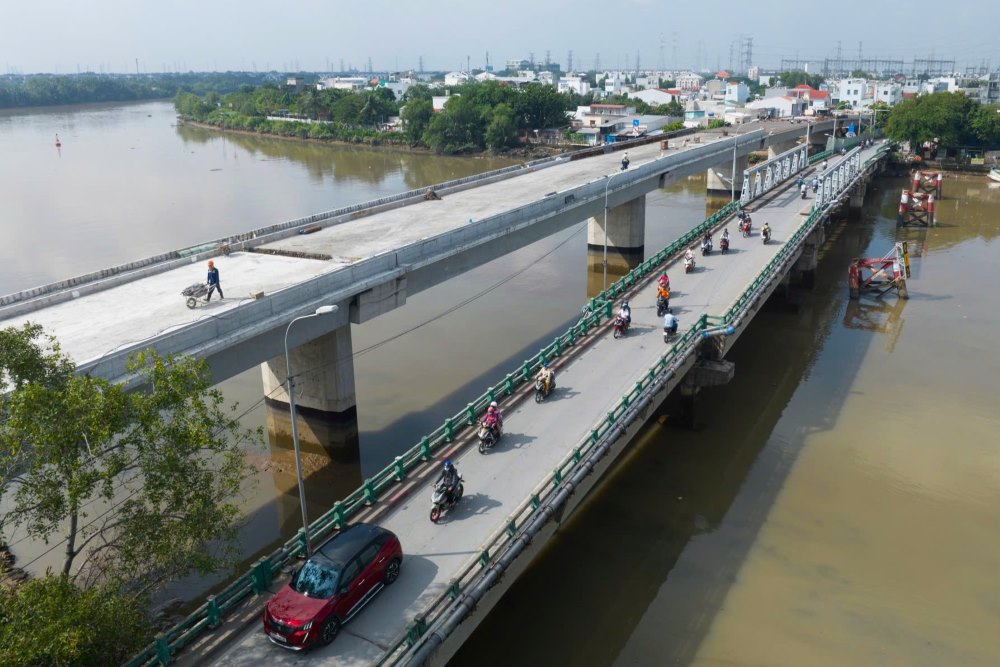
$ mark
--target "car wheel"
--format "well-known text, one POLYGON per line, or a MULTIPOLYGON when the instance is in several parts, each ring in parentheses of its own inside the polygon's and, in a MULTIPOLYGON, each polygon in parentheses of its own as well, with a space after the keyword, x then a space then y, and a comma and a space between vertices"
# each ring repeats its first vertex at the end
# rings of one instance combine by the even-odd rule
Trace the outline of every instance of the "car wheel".
POLYGON ((321 630, 319 642, 323 645, 328 645, 334 640, 339 633, 341 623, 336 617, 332 617, 326 621, 321 630))
POLYGON ((399 558, 393 558, 384 570, 383 583, 387 586, 391 585, 399 576, 401 561, 399 558))

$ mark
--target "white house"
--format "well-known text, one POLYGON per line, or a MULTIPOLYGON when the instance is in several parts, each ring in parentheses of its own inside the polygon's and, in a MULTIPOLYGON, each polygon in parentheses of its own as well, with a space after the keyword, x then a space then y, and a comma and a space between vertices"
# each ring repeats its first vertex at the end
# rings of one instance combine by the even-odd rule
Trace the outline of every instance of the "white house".
POLYGON ((677 76, 675 83, 677 88, 683 91, 695 92, 701 89, 704 79, 698 74, 688 72, 677 76))
POLYGON ((368 87, 369 83, 368 79, 364 77, 327 77, 319 80, 317 87, 318 90, 329 89, 334 89, 354 91, 362 90, 368 87))
POLYGON ((869 89, 869 84, 866 79, 854 78, 840 80, 838 88, 838 100, 841 102, 847 102, 853 107, 866 106, 870 101, 871 95, 869 89))
POLYGON ((444 78, 444 84, 447 86, 453 86, 463 84, 469 82, 469 74, 464 72, 448 72, 444 78))
POLYGON ((666 89, 653 88, 640 91, 629 95, 631 99, 638 99, 652 106, 664 105, 680 99, 681 91, 677 89, 666 90, 666 89))
POLYGON ((577 76, 568 76, 559 78, 558 87, 558 93, 574 93, 581 96, 585 96, 589 94, 591 89, 589 82, 581 77, 577 76))
POLYGON ((778 118, 793 117, 803 115, 804 108, 804 104, 802 100, 789 96, 784 96, 780 97, 768 97, 745 104, 747 109, 752 109, 766 111, 768 116, 774 118, 778 118))
POLYGON ((873 103, 884 103, 893 106, 902 101, 903 97, 903 89, 901 85, 893 82, 880 81, 875 83, 874 92, 873 103))
POLYGON ((443 110, 444 106, 448 99, 449 99, 450 95, 446 95, 442 96, 432 96, 432 112, 439 112, 443 110))
POLYGON ((750 96, 750 91, 746 84, 741 82, 727 82, 725 90, 725 101, 728 103, 743 104, 749 100, 750 96))

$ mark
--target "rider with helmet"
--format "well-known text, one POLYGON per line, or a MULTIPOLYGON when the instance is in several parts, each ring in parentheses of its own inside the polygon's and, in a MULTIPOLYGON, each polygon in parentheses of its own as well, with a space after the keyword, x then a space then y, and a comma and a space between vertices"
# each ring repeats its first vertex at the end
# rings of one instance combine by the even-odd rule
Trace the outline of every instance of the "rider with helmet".
POLYGON ((497 401, 491 401, 489 408, 494 410, 498 420, 501 432, 503 427, 503 417, 502 412, 499 407, 497 401))
POLYGON ((538 372, 536 378, 544 382, 545 392, 547 396, 550 392, 552 387, 554 387, 554 371, 549 367, 548 362, 543 362, 541 367, 538 372))
POLYGON ((771 234, 771 229, 768 223, 765 222, 761 230, 761 234, 765 239, 769 239, 771 234))
POLYGON ((449 459, 444 462, 443 468, 434 486, 443 485, 449 502, 453 502, 453 494, 458 484, 460 477, 457 469, 449 459))
POLYGON ((666 313, 664 316, 664 333, 671 336, 677 333, 679 322, 676 316, 673 314, 672 309, 668 308, 666 313))
POLYGON ((497 408, 491 405, 488 409, 481 423, 484 426, 492 430, 495 436, 499 438, 501 434, 501 420, 499 412, 497 408))
POLYGON ((627 300, 623 300, 618 315, 627 323, 625 324, 630 324, 631 320, 631 312, 629 304, 627 300))

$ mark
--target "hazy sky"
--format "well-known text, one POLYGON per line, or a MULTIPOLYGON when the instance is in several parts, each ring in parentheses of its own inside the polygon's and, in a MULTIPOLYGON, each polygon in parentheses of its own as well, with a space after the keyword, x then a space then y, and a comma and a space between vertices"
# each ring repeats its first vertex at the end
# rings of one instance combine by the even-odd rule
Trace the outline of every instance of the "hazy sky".
POLYGON ((993 0, 841 0, 836 3, 754 0, 739 2, 665 2, 661 0, 419 0, 368 2, 337 0, 237 0, 0 0, 0 72, 135 71, 137 57, 140 71, 215 70, 323 70, 344 65, 364 69, 369 58, 377 71, 416 68, 421 55, 425 69, 456 69, 465 66, 467 55, 473 67, 482 67, 488 50, 491 62, 501 66, 513 58, 550 59, 565 66, 569 49, 577 68, 592 69, 599 55, 600 68, 634 66, 637 51, 643 67, 693 67, 699 58, 703 68, 728 67, 731 45, 742 36, 751 38, 754 63, 777 68, 782 58, 834 58, 840 41, 843 58, 857 58, 860 46, 864 58, 954 58, 960 67, 988 60, 992 69, 1000 67, 1000 51, 994 34, 1000 23, 1000 3, 993 0))

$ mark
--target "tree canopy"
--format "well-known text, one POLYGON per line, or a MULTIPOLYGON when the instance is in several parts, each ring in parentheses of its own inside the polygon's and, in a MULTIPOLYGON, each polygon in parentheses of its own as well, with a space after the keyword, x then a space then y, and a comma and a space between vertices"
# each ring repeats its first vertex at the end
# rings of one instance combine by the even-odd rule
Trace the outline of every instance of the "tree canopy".
POLYGON ((975 144, 997 140, 987 113, 982 112, 986 107, 960 93, 941 92, 928 95, 921 95, 904 100, 891 109, 886 129, 887 135, 894 140, 914 143, 935 140, 942 146, 954 146, 975 144))
POLYGON ((74 365, 37 324, 0 330, 0 376, 11 390, 0 398, 0 495, 9 510, 0 520, 0 528, 19 527, 38 540, 64 539, 62 574, 79 585, 115 584, 124 595, 139 599, 167 582, 193 573, 206 574, 227 566, 236 555, 235 534, 241 485, 250 472, 243 455, 243 444, 260 440, 260 433, 241 432, 233 408, 224 410, 222 393, 212 387, 204 362, 182 357, 162 357, 150 350, 134 356, 128 370, 141 378, 146 391, 127 392, 103 379, 74 374, 74 365))
POLYGON ((817 89, 824 81, 823 75, 811 74, 801 70, 785 71, 780 74, 780 82, 782 86, 792 88, 799 85, 805 84, 817 89))

